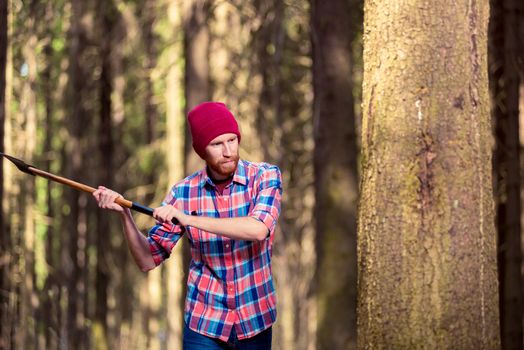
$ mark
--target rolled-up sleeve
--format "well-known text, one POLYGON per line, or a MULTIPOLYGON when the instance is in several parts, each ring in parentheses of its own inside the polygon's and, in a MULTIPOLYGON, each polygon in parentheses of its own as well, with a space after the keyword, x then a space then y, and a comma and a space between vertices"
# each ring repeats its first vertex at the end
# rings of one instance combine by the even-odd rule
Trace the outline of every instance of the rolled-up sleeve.
POLYGON ((165 225, 157 225, 150 229, 148 236, 148 240, 151 253, 154 261, 157 266, 170 256, 172 250, 178 241, 183 235, 183 231, 179 225, 163 224, 165 225))
POLYGON ((274 231, 278 218, 280 214, 281 206, 282 186, 281 173, 278 167, 274 166, 269 166, 271 167, 263 168, 260 174, 257 178, 257 183, 258 193, 255 199, 254 207, 252 209, 249 216, 254 218, 264 223, 270 232, 274 231))
MULTIPOLYGON (((172 250, 178 241, 184 234, 184 229, 182 226, 169 223, 160 224, 158 223, 148 231, 148 237, 149 247, 154 261, 157 266, 160 264, 170 256, 172 250)), ((163 201, 161 205, 168 205, 168 204, 176 206, 175 188, 173 188, 163 201)))

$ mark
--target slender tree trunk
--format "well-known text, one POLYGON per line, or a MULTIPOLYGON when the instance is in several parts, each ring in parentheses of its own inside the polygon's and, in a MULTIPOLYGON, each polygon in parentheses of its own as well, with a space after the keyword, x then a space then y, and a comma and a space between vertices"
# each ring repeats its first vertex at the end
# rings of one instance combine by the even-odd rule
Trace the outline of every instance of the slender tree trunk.
POLYGON ((313 58, 315 149, 315 174, 317 271, 316 283, 318 322, 317 344, 319 349, 356 349, 356 265, 356 208, 358 192, 357 155, 353 90, 352 73, 352 57, 351 44, 357 34, 358 26, 352 25, 352 12, 358 12, 358 1, 351 2, 344 0, 331 1, 313 0, 312 5, 311 24, 312 28, 313 58))
POLYGON ((260 147, 256 148, 254 154, 262 154, 262 160, 276 164, 283 170, 285 194, 282 205, 285 209, 281 216, 275 242, 274 276, 277 283, 277 294, 279 301, 279 321, 275 325, 275 345, 284 349, 314 349, 316 345, 316 302, 313 289, 316 257, 314 221, 313 216, 314 194, 313 137, 310 96, 311 82, 311 67, 302 63, 310 61, 310 34, 308 28, 310 12, 306 1, 289 4, 283 0, 252 1, 252 10, 257 14, 250 37, 254 76, 248 81, 261 81, 252 87, 257 94, 253 109, 255 116, 253 124, 255 133, 251 136, 259 140, 260 147), (296 26, 303 29, 297 32, 291 29, 296 26))
MULTIPOLYGON (((110 329, 110 348, 122 348, 129 347, 129 344, 136 344, 136 340, 142 336, 141 332, 132 331, 133 321, 133 313, 138 313, 139 309, 134 301, 138 293, 130 292, 136 285, 135 274, 137 270, 136 266, 133 262, 123 234, 119 234, 113 242, 110 256, 121 264, 122 268, 117 276, 113 275, 111 282, 112 288, 108 298, 115 298, 116 303, 109 312, 109 318, 113 319, 110 329)), ((112 140, 119 140, 123 138, 127 121, 124 110, 124 104, 126 88, 128 82, 125 70, 124 48, 128 45, 128 29, 122 15, 119 13, 112 29, 111 55, 112 89, 111 101, 112 117, 112 140)), ((129 152, 124 142, 117 142, 113 144, 114 150, 113 165, 114 169, 118 169, 122 162, 127 160, 129 152)), ((113 185, 125 189, 128 185, 128 176, 121 179, 114 179, 113 185)))
MULTIPOLYGON (((211 8, 214 0, 191 0, 186 2, 182 8, 183 17, 182 24, 184 36, 183 41, 184 63, 184 93, 185 101, 184 116, 194 107, 202 102, 211 100, 212 96, 212 90, 210 80, 209 56, 210 54, 210 31, 208 22, 211 15, 211 8)), ((188 175, 203 167, 203 161, 194 151, 192 147, 192 140, 189 132, 189 128, 185 126, 184 147, 184 154, 183 158, 184 166, 184 174, 188 175)), ((181 246, 178 248, 180 252, 177 256, 182 262, 182 267, 183 275, 178 277, 184 281, 184 288, 180 290, 173 289, 168 292, 172 293, 181 293, 182 299, 185 295, 187 282, 187 273, 189 266, 190 257, 189 244, 182 242, 181 246)), ((178 267, 171 267, 170 274, 176 273, 173 269, 180 268, 180 264, 178 267)), ((171 176, 177 173, 170 173, 171 176)), ((172 171, 173 167, 168 170, 172 171)))
POLYGON ((499 250, 498 254, 501 332, 501 340, 503 349, 522 349, 523 345, 521 256, 520 195, 520 156, 519 127, 519 92, 521 80, 518 69, 519 49, 519 26, 517 8, 520 1, 510 0, 491 0, 490 38, 490 59, 491 87, 494 103, 492 112, 495 123, 496 139, 496 149, 494 158, 497 210, 498 244, 499 250))
MULTIPOLYGON (((253 52, 253 70, 261 82, 260 87, 257 91, 256 103, 253 107, 255 117, 253 122, 255 132, 250 135, 243 135, 243 142, 252 138, 257 138, 260 146, 255 148, 256 154, 264 161, 278 164, 283 169, 297 169, 301 167, 292 167, 289 162, 284 163, 284 157, 291 154, 290 148, 285 147, 290 143, 291 138, 285 140, 287 144, 283 144, 282 120, 284 116, 282 101, 282 87, 284 80, 280 73, 284 66, 283 61, 284 42, 286 38, 284 18, 285 6, 282 0, 252 1, 256 17, 262 24, 251 33, 252 41, 250 48, 253 52)), ((275 248, 287 257, 280 268, 274 268, 276 280, 282 281, 277 287, 279 321, 275 325, 274 339, 276 344, 285 349, 291 348, 306 349, 314 344, 310 337, 310 324, 299 315, 310 308, 306 298, 298 295, 304 293, 304 289, 297 286, 297 276, 301 278, 306 276, 296 274, 302 262, 299 256, 301 252, 292 242, 307 242, 302 236, 302 230, 286 220, 286 212, 283 212, 279 222, 279 228, 290 235, 282 236, 276 231, 276 237, 281 241, 275 241, 275 248), (297 333, 297 328, 307 331, 297 333), (297 309, 297 301, 302 306, 297 309), (303 344, 306 338, 309 344, 303 344)), ((292 212, 296 204, 293 190, 286 188, 283 206, 287 206, 288 212, 292 212)), ((298 183, 294 183, 294 187, 303 197, 304 193, 298 183)), ((291 173, 289 177, 294 178, 291 173)))
MULTIPOLYGON (((186 134, 185 129, 185 117, 183 111, 183 106, 180 102, 182 94, 183 72, 178 54, 182 48, 182 44, 170 46, 168 56, 169 60, 165 94, 166 108, 166 135, 167 143, 166 156, 168 180, 168 187, 184 178, 184 171, 185 153, 184 146, 186 134)), ((189 257, 187 243, 184 239, 173 252, 170 260, 166 265, 167 297, 169 302, 166 304, 168 333, 167 340, 168 350, 181 350, 184 320, 184 303, 187 281, 187 275, 185 267, 189 265, 186 261, 189 257)), ((176 1, 170 0, 167 5, 169 25, 175 38, 177 38, 177 34, 182 26, 180 15, 180 6, 176 1)))
MULTIPOLYGON (((143 5, 144 7, 144 26, 143 38, 145 53, 145 99, 144 103, 145 121, 146 126, 145 131, 145 145, 150 147, 155 140, 157 133, 157 108, 154 100, 153 81, 151 75, 156 66, 156 36, 154 32, 155 12, 156 5, 154 0, 146 0, 143 5)), ((162 320, 162 316, 165 310, 164 305, 166 298, 163 297, 165 289, 163 288, 166 283, 173 282, 165 280, 165 265, 161 265, 153 271, 150 271, 147 275, 147 283, 148 295, 144 317, 144 322, 147 328, 147 348, 162 349, 163 344, 165 343, 159 335, 165 332, 162 320)), ((147 175, 149 185, 152 184, 157 180, 154 173, 152 172, 147 175)), ((149 193, 146 197, 147 203, 152 199, 153 194, 149 193)))
POLYGON ((364 43, 364 69, 361 197, 359 210, 358 245, 359 284, 358 295, 358 347, 364 349, 446 349, 496 349, 500 347, 495 233, 491 165, 491 149, 492 145, 487 72, 487 28, 489 13, 489 1, 418 1, 407 3, 369 0, 365 2, 364 43))
POLYGON ((144 28, 143 39, 145 47, 145 58, 146 82, 145 105, 146 127, 146 139, 148 144, 154 141, 157 136, 158 113, 154 99, 154 83, 151 72, 156 68, 156 58, 158 54, 156 50, 157 40, 154 30, 157 10, 155 6, 156 0, 146 0, 144 4, 144 16, 145 16, 143 28, 144 28))
MULTIPOLYGON (((519 125, 524 125, 524 3, 520 2, 516 2, 517 9, 515 12, 517 16, 518 29, 516 31, 517 35, 515 37, 517 43, 519 62, 518 68, 520 77, 519 98, 519 125)), ((524 231, 522 230, 522 226, 524 226, 523 217, 524 213, 521 206, 521 220, 520 218, 521 228, 521 271, 524 271, 524 250, 523 246, 524 238, 524 231)), ((521 284, 521 295, 520 298, 521 302, 522 312, 524 315, 524 288, 521 284)), ((524 130, 520 136, 520 155, 522 156, 523 152, 524 136, 524 130)), ((521 204, 523 199, 522 194, 524 187, 522 183, 523 178, 521 175, 521 204)), ((522 283, 523 276, 521 272, 521 283, 522 283)), ((524 322, 522 322, 522 326, 524 327, 524 322)), ((524 339, 522 339, 523 343, 524 339)))
MULTIPOLYGON (((0 348, 8 348, 7 342, 9 338, 8 334, 10 326, 8 318, 9 312, 9 293, 10 289, 9 266, 10 266, 9 259, 11 255, 9 253, 9 233, 6 229, 4 222, 4 177, 3 160, 0 160, 0 255, 0 348)), ((6 81, 7 59, 8 33, 8 0, 0 1, 0 152, 5 152, 4 147, 4 128, 6 117, 6 81)))
MULTIPOLYGON (((112 105, 111 100, 112 90, 112 69, 111 65, 112 39, 112 34, 116 13, 112 1, 103 0, 99 2, 100 20, 100 54, 101 71, 99 83, 99 101, 100 105, 99 118, 99 138, 98 145, 99 151, 98 182, 109 188, 113 188, 113 178, 114 174, 113 159, 114 150, 111 119, 112 105)), ((99 210, 97 214, 96 241, 96 271, 95 282, 96 294, 94 340, 98 349, 110 349, 109 341, 108 318, 108 291, 110 279, 110 273, 108 259, 111 247, 111 240, 106 239, 111 231, 110 216, 99 210)))
MULTIPOLYGON (((45 343, 45 347, 49 349, 54 349, 58 348, 58 341, 60 338, 60 326, 59 321, 60 309, 59 294, 60 286, 58 270, 59 270, 59 256, 56 248, 59 244, 58 232, 55 228, 54 221, 50 221, 55 217, 54 202, 52 196, 53 182, 49 180, 46 184, 46 217, 50 219, 46 226, 45 239, 45 261, 47 265, 48 272, 41 295, 42 295, 42 320, 44 328, 45 343)), ((48 26, 46 30, 46 44, 43 51, 46 63, 41 75, 41 91, 45 108, 45 118, 44 122, 45 134, 44 147, 45 171, 52 172, 53 149, 52 144, 54 128, 53 117, 54 107, 53 52, 53 48, 51 44, 54 37, 52 27, 48 26)), ((48 24, 53 22, 55 13, 52 3, 47 3, 45 11, 45 22, 48 24)))
MULTIPOLYGON (((7 348, 14 349, 22 346, 17 341, 18 326, 20 319, 20 306, 19 289, 20 271, 18 262, 21 252, 19 237, 16 233, 19 231, 20 219, 17 203, 14 195, 19 189, 15 174, 16 170, 9 166, 3 167, 4 183, 4 194, 2 198, 2 208, 6 215, 4 223, 5 230, 3 237, 8 254, 5 261, 6 267, 6 285, 7 290, 2 290, 2 296, 6 298, 2 308, 0 318, 2 322, 2 326, 1 341, 7 348)), ((7 15, 5 69, 2 70, 5 84, 3 96, 4 102, 4 148, 7 154, 12 154, 15 149, 13 133, 14 114, 6 107, 11 105, 12 100, 13 80, 13 67, 12 42, 15 37, 13 34, 13 21, 12 2, 8 0, 7 15)))
MULTIPOLYGON (((200 103, 211 99, 211 90, 209 74, 209 48, 210 36, 208 22, 212 0, 192 0, 187 2, 187 6, 184 12, 185 16, 184 25, 184 44, 185 66, 185 114, 194 107, 200 103)), ((185 173, 191 173, 199 169, 202 165, 202 161, 192 149, 192 140, 188 133, 185 144, 185 173)))
MULTIPOLYGON (((35 257, 36 230, 35 221, 35 177, 20 176, 20 191, 18 195, 21 230, 19 233, 22 246, 22 253, 18 262, 21 266, 20 295, 20 313, 21 321, 18 332, 20 346, 27 348, 36 343, 36 311, 38 307, 38 298, 36 292, 35 257)), ((31 164, 36 150, 37 126, 37 103, 36 86, 38 77, 36 53, 34 49, 38 43, 36 19, 38 15, 38 2, 30 2, 25 24, 29 30, 24 37, 24 43, 22 47, 22 56, 27 69, 27 74, 20 86, 20 108, 17 118, 20 125, 24 125, 24 130, 16 134, 15 141, 19 150, 18 154, 22 154, 24 159, 31 164)))
MULTIPOLYGON (((59 275, 59 257, 56 247, 59 246, 58 232, 51 221, 46 225, 45 260, 48 267, 48 272, 42 293, 43 322, 45 327, 45 347, 51 349, 57 348, 60 337, 60 311, 59 292, 60 288, 59 275)), ((44 146, 44 151, 47 157, 46 161, 45 170, 52 173, 51 165, 52 163, 51 156, 52 152, 51 143, 53 131, 52 130, 52 99, 50 95, 51 89, 48 85, 45 92, 46 108, 46 119, 45 123, 46 139, 44 146)), ((54 202, 52 196, 53 186, 53 182, 49 181, 46 185, 46 216, 50 221, 55 217, 54 202)), ((50 79, 50 75, 44 72, 43 79, 50 79)))
MULTIPOLYGON (((86 160, 83 155, 84 150, 83 143, 87 128, 87 112, 86 108, 88 83, 87 64, 85 57, 87 28, 82 20, 86 10, 86 4, 80 0, 73 0, 71 6, 72 10, 69 43, 69 71, 68 112, 67 126, 70 137, 66 145, 67 163, 67 176, 82 182, 85 172, 86 160)), ((66 337, 69 347, 73 348, 82 349, 88 346, 85 331, 85 318, 84 305, 86 293, 84 281, 85 274, 86 222, 86 208, 87 202, 86 195, 70 189, 65 190, 69 210, 66 220, 67 240, 65 244, 67 251, 66 259, 63 263, 66 273, 67 303, 66 326, 66 337)))
POLYGON ((285 38, 284 19, 285 3, 281 0, 254 1, 255 9, 263 23, 254 36, 254 46, 256 69, 262 80, 262 84, 258 98, 258 104, 256 108, 256 127, 262 148, 264 160, 271 160, 281 164, 284 152, 280 152, 283 143, 281 135, 273 130, 282 126, 283 108, 281 100, 283 81, 280 70, 283 63, 283 49, 285 38), (270 46, 274 50, 268 50, 270 46))
MULTIPOLYGON (((6 108, 5 101, 6 76, 7 62, 7 48, 8 34, 7 30, 8 10, 8 2, 3 0, 0 4, 0 152, 4 152, 4 129, 6 108)), ((3 190, 4 186, 3 177, 3 160, 0 164, 0 198, 3 198, 3 190)), ((3 207, 0 206, 0 232, 4 232, 4 214, 3 207)), ((4 276, 3 263, 0 267, 0 289, 4 286, 4 276)), ((3 234, 0 238, 0 254, 4 254, 6 246, 4 244, 3 234)), ((2 304, 4 300, 0 294, 0 301, 2 304)), ((0 329, 2 329, 1 324, 0 329)))

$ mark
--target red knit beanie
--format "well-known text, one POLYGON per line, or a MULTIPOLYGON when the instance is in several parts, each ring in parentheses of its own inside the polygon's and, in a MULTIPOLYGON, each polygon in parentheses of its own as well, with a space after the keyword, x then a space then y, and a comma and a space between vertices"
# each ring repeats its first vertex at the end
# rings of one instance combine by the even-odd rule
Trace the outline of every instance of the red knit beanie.
POLYGON ((205 149, 211 140, 223 134, 229 133, 233 133, 237 135, 239 142, 241 137, 237 123, 233 115, 228 109, 224 103, 216 102, 204 102, 192 109, 188 114, 188 121, 192 137, 193 147, 197 154, 203 159, 205 155, 205 149))

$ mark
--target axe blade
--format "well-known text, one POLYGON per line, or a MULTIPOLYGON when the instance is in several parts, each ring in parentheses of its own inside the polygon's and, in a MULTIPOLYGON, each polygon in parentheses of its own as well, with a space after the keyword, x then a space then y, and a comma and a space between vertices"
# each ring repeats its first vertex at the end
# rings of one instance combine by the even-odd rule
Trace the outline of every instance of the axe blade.
POLYGON ((36 176, 35 175, 30 169, 31 166, 27 164, 23 161, 21 160, 1 152, 0 151, 0 156, 2 156, 9 160, 10 161, 21 171, 30 175, 36 176))

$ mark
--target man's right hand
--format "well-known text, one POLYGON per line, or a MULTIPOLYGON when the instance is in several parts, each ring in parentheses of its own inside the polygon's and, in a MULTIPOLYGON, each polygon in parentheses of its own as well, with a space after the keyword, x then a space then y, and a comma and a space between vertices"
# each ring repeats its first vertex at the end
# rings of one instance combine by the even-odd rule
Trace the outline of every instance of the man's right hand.
POLYGON ((92 193, 93 196, 97 202, 98 206, 103 209, 106 209, 121 213, 124 213, 124 208, 120 205, 114 202, 118 198, 123 198, 123 196, 116 192, 106 188, 103 186, 99 186, 97 190, 92 193))

